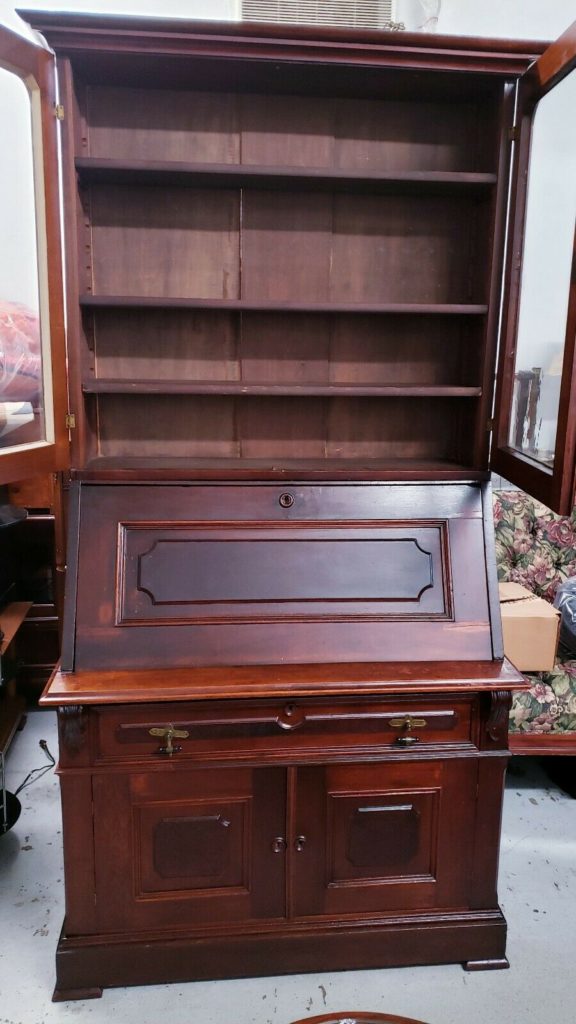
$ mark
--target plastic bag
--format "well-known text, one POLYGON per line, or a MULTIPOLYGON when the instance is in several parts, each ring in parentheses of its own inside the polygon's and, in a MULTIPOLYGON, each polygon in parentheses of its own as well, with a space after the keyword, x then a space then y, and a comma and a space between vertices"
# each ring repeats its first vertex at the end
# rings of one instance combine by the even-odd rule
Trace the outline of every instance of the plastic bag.
POLYGON ((560 585, 556 593, 554 600, 554 606, 560 610, 561 615, 560 638, 560 643, 574 655, 576 655, 576 576, 570 578, 560 585))

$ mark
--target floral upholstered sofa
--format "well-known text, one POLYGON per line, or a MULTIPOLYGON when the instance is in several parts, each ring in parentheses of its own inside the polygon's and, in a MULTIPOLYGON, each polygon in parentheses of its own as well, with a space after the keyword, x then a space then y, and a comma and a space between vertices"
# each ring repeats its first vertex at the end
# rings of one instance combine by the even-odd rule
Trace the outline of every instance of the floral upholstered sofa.
MULTIPOLYGON (((569 577, 576 575, 576 508, 568 518, 557 515, 521 491, 494 491, 494 516, 498 580, 518 582, 538 596, 552 602, 559 585, 569 577)), ((560 647, 553 671, 526 675, 530 689, 515 694, 510 715, 510 748, 514 754, 576 754, 576 657, 560 647)))

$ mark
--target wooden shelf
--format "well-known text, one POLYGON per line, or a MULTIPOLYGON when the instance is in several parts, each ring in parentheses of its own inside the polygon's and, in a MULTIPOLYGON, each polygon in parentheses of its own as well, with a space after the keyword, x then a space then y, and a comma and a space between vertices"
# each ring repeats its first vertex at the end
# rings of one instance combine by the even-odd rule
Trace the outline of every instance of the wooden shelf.
POLYGON ((0 614, 0 628, 3 634, 0 649, 0 655, 4 655, 29 611, 32 607, 32 601, 19 601, 8 604, 0 614))
MULTIPOLYGON (((22 720, 25 710, 25 700, 15 691, 15 682, 13 678, 1 680, 3 684, 0 688, 0 752, 5 754, 22 720)), ((0 614, 0 628, 3 634, 0 646, 0 655, 4 656, 14 639, 19 629, 32 606, 32 602, 20 601, 8 604, 0 614)))
POLYGON ((362 396, 383 397, 398 397, 477 398, 482 396, 481 387, 435 385, 422 384, 388 385, 357 383, 309 383, 291 382, 283 383, 236 381, 210 381, 106 379, 92 379, 84 382, 83 391, 88 394, 125 394, 197 395, 284 396, 358 397, 362 396))
POLYGON ((496 175, 491 173, 436 171, 361 171, 337 168, 219 164, 137 160, 133 161, 81 157, 74 161, 81 183, 116 184, 182 185, 190 187, 207 186, 211 188, 245 187, 284 190, 329 191, 387 193, 403 193, 452 194, 456 192, 487 191, 498 181, 496 175))
POLYGON ((241 479, 341 480, 414 481, 425 479, 469 481, 485 480, 490 476, 488 471, 471 468, 463 464, 444 459, 414 460, 410 458, 400 459, 271 459, 221 458, 134 457, 102 456, 90 460, 85 469, 75 475, 83 479, 98 480, 169 480, 204 479, 208 480, 241 479))
MULTIPOLYGON (((0 696, 0 752, 5 755, 15 735, 21 725, 26 708, 24 699, 22 697, 9 695, 4 698, 0 696)), ((0 801, 2 793, 0 788, 0 801)))
POLYGON ((367 314, 471 316, 485 315, 488 309, 486 304, 426 303, 348 303, 273 301, 259 301, 240 299, 210 299, 206 298, 123 295, 96 295, 83 292, 80 296, 80 305, 87 308, 116 308, 203 309, 236 312, 252 311, 259 312, 323 313, 346 314, 367 314))

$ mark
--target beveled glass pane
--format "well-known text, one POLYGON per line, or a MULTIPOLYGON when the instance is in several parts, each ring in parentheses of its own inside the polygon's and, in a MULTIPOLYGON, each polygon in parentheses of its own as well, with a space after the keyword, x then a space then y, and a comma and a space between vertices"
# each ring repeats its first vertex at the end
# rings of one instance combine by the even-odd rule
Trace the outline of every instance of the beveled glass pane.
POLYGON ((34 123, 33 109, 36 97, 20 77, 0 66, 0 137, 3 143, 0 163, 0 220, 2 240, 0 248, 0 449, 4 451, 52 441, 50 426, 46 417, 46 391, 50 386, 47 353, 47 328, 43 331, 41 311, 42 209, 37 213, 37 191, 35 182, 34 123))
POLYGON ((535 115, 531 147, 524 250, 523 257, 512 413, 508 445, 551 469, 554 464, 562 369, 566 337, 568 305, 574 248, 576 221, 576 72, 573 71, 539 102, 535 115))

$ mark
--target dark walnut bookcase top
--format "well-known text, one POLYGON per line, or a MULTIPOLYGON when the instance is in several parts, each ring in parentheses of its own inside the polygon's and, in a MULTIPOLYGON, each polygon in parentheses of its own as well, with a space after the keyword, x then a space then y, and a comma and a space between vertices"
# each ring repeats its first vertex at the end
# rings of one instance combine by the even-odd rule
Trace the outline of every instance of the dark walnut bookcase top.
POLYGON ((59 50, 61 86, 66 112, 65 167, 69 193, 68 237, 78 240, 68 266, 73 405, 78 428, 72 434, 74 468, 96 474, 221 474, 239 476, 290 474, 356 479, 359 463, 366 478, 480 479, 487 476, 491 401, 500 287, 500 259, 512 118, 511 80, 528 62, 526 46, 488 47, 483 58, 466 42, 406 38, 402 46, 379 34, 354 37, 364 56, 361 62, 343 33, 266 32, 222 25, 187 26, 178 45, 174 35, 130 34, 134 22, 81 19, 41 17, 42 26, 59 50), (127 51, 117 50, 113 41, 121 30, 127 51))

